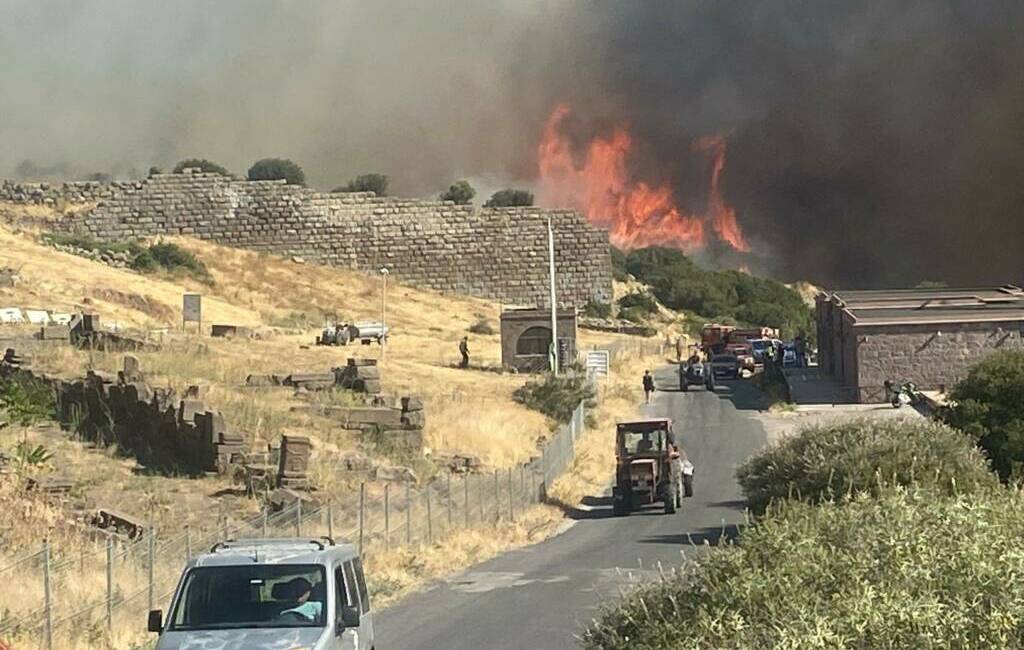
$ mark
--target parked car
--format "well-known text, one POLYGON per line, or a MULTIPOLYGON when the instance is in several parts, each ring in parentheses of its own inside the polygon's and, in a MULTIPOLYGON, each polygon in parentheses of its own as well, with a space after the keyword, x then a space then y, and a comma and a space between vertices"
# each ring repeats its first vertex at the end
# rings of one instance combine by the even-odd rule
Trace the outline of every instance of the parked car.
POLYGON ((734 356, 730 354, 717 354, 712 357, 709 365, 711 369, 710 376, 711 380, 728 379, 738 379, 741 365, 739 360, 734 356))
POLYGON ((679 382, 681 391, 686 392, 691 385, 706 385, 705 367, 702 362, 697 361, 680 364, 679 369, 679 382))
POLYGON ((752 355, 756 364, 760 365, 764 364, 766 351, 772 344, 772 339, 763 338, 761 339, 752 339, 748 340, 748 343, 751 347, 752 355))
POLYGON ((374 647, 373 614, 360 558, 354 547, 348 544, 336 544, 328 538, 314 539, 242 539, 218 543, 207 553, 198 556, 187 565, 176 590, 165 621, 161 609, 149 612, 148 629, 160 634, 155 650, 178 650, 188 648, 244 648, 248 650, 273 650, 288 648, 369 650, 374 647))
POLYGON ((785 343, 782 347, 782 351, 783 367, 795 367, 799 365, 798 362, 795 346, 791 343, 785 343))

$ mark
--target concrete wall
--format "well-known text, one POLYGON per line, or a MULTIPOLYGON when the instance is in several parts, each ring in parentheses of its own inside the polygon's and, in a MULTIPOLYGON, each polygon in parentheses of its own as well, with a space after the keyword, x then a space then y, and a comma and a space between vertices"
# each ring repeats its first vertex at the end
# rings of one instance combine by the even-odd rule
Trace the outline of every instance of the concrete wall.
POLYGON ((967 375, 969 368, 993 352, 1009 350, 1024 350, 1024 322, 1010 322, 858 327, 852 331, 856 344, 857 383, 862 401, 876 401, 881 394, 883 382, 887 379, 899 382, 912 381, 922 389, 931 390, 943 386, 950 388, 967 375))
POLYGON ((547 222, 550 217, 554 227, 559 304, 580 307, 590 299, 610 302, 613 296, 608 233, 592 226, 577 212, 529 208, 476 209, 447 202, 378 197, 370 193, 327 194, 277 181, 238 181, 214 174, 189 173, 156 175, 144 181, 114 184, 68 184, 43 188, 6 183, 0 189, 0 200, 49 204, 64 194, 82 200, 98 200, 97 207, 68 217, 61 226, 105 241, 168 235, 188 235, 231 246, 267 252, 374 273, 385 265, 397 279, 414 285, 489 298, 512 304, 543 305, 548 303, 547 222))

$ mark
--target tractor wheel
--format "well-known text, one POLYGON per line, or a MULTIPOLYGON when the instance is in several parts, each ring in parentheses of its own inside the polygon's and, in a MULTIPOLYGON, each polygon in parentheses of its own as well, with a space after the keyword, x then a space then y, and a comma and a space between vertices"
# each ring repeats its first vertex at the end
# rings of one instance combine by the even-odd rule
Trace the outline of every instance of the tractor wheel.
POLYGON ((629 514, 632 509, 632 498, 630 492, 626 492, 621 500, 616 500, 613 495, 613 516, 623 516, 629 514))
POLYGON ((683 481, 684 497, 693 497, 693 476, 688 474, 684 474, 683 481))
POLYGON ((682 392, 688 392, 688 381, 684 378, 680 383, 682 392))

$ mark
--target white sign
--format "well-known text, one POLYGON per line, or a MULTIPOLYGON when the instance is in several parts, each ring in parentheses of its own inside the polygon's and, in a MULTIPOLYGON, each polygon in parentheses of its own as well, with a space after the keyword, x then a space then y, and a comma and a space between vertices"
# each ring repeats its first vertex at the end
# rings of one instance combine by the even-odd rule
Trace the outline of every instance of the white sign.
POLYGON ((596 350, 587 352, 586 359, 586 367, 588 375, 600 375, 607 376, 609 373, 609 351, 605 350, 596 350))
POLYGON ((26 309, 24 313, 30 323, 38 325, 44 325, 50 323, 50 316, 48 311, 44 310, 30 309, 26 309))
POLYGON ((183 294, 183 322, 192 322, 201 323, 201 294, 183 294))

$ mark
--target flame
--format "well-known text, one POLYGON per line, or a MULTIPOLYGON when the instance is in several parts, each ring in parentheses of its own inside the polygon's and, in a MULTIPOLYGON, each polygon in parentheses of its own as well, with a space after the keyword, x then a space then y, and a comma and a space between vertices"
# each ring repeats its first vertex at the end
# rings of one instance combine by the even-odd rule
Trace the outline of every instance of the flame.
POLYGON ((568 104, 557 105, 545 125, 538 148, 540 180, 538 191, 540 201, 545 205, 568 206, 583 212, 591 223, 609 230, 611 240, 617 247, 629 249, 658 245, 692 251, 706 246, 706 223, 710 225, 716 236, 737 250, 745 252, 750 250, 736 219, 735 210, 726 204, 719 192, 719 179, 725 163, 725 140, 718 135, 699 140, 696 149, 713 157, 707 215, 688 214, 679 207, 669 184, 653 187, 647 183, 630 179, 626 164, 632 145, 632 137, 625 127, 619 126, 607 137, 596 136, 588 145, 581 165, 577 164, 568 138, 561 133, 561 126, 571 112, 568 104))

